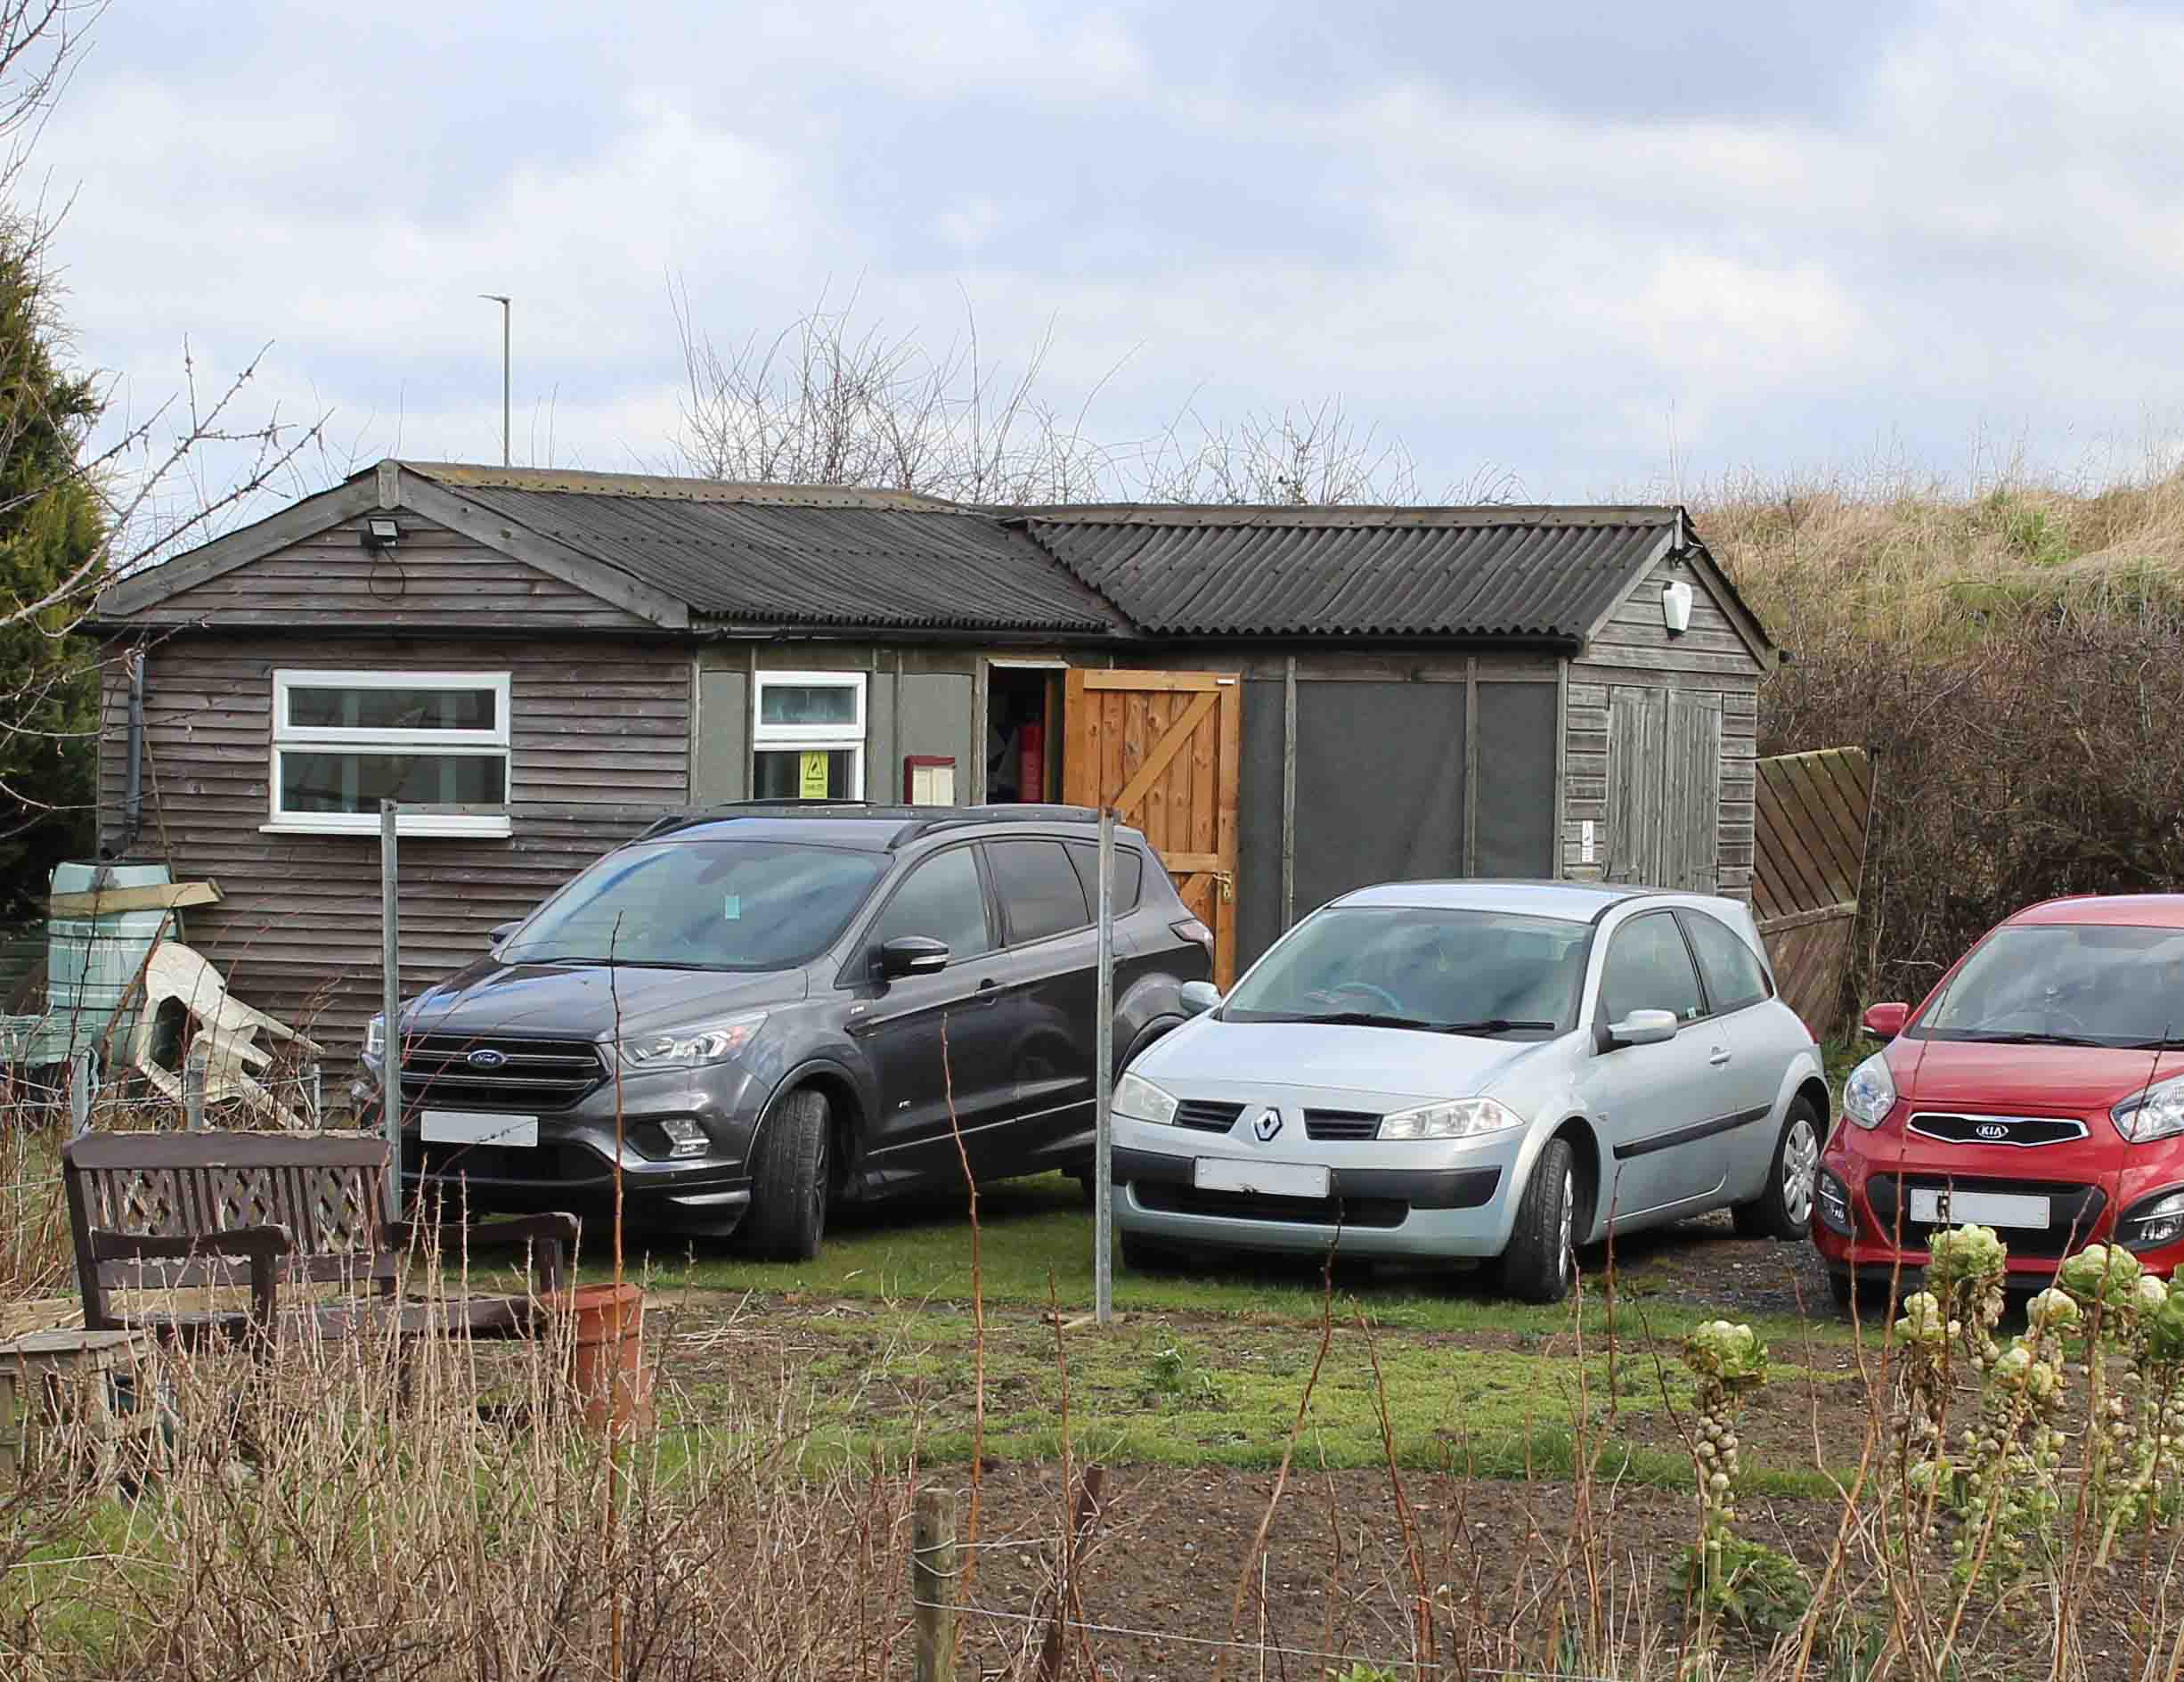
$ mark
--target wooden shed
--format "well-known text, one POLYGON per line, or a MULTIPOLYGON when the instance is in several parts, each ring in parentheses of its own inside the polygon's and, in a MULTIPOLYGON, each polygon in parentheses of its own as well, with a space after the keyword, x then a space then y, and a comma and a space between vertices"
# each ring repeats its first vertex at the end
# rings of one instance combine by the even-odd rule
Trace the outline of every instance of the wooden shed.
POLYGON ((193 919, 193 934, 250 1000, 353 1045, 379 984, 377 803, 383 797, 462 810, 403 820, 402 930, 405 991, 471 960, 502 923, 665 809, 817 796, 935 804, 1048 798, 1116 804, 1159 845, 1234 974, 1302 912, 1365 881, 1420 876, 1602 878, 1749 894, 1752 872, 1756 693, 1774 650, 1679 508, 965 507, 913 494, 388 461, 258 522, 110 587, 95 621, 109 649, 102 754, 102 850, 219 880, 225 897, 193 919))

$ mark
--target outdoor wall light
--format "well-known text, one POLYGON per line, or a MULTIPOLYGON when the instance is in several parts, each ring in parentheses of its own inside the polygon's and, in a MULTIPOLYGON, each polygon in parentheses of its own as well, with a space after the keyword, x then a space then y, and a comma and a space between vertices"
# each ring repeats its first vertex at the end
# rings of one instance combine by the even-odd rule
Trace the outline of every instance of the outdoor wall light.
POLYGON ((374 518, 368 520, 363 537, 363 547, 374 551, 391 550, 397 546, 400 534, 398 523, 394 518, 374 518))
POLYGON ((1684 580, 1675 580, 1664 584, 1662 594, 1662 615, 1667 632, 1672 637, 1681 635, 1689 629, 1693 599, 1692 586, 1684 580))

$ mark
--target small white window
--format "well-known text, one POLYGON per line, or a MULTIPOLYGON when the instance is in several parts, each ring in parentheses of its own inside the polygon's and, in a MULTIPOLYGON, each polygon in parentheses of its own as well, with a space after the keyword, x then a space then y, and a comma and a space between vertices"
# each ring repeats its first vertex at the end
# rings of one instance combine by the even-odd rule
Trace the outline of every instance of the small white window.
POLYGON ((864 794, 867 674, 854 672, 762 672, 757 674, 754 713, 754 797, 766 800, 861 799, 864 794))
POLYGON ((274 671, 269 831, 328 834, 379 833, 382 799, 444 810, 403 815, 398 824, 402 836, 506 836, 509 834, 509 674, 422 671, 319 671, 286 669, 274 671))

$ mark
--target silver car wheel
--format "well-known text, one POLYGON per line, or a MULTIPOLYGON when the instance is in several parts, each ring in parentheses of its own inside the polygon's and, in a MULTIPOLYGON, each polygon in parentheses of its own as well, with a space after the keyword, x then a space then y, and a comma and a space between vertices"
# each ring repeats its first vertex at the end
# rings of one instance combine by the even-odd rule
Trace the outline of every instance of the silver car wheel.
POLYGON ((1781 1162, 1781 1194, 1784 1211, 1793 1222, 1802 1227, 1811 1216, 1820 1147, 1813 1128, 1803 1114, 1794 1116, 1784 1138, 1781 1162))
POLYGON ((1571 1274, 1574 1249, 1574 1173, 1566 1170, 1562 1180, 1561 1209, 1559 1221, 1557 1264, 1561 1278, 1567 1282, 1571 1274))

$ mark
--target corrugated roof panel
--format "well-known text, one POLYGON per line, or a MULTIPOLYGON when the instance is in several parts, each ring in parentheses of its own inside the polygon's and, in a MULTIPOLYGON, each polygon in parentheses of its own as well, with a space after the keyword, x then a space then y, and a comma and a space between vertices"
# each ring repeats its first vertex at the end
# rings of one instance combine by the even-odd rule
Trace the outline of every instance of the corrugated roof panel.
POLYGON ((465 483, 460 494, 524 527, 674 595, 701 615, 762 623, 947 628, 1099 632, 1128 628, 1108 604, 1022 533, 977 514, 896 505, 830 505, 663 497, 465 483))
POLYGON ((1374 519, 1373 511, 1248 510, 1224 524, 1219 509, 1180 510, 1169 523, 1155 510, 1041 510, 1027 518, 1027 529, 1082 580, 1147 632, 1175 635, 1435 635, 1579 637, 1609 607, 1636 569, 1675 529, 1673 508, 1414 510, 1374 519))

